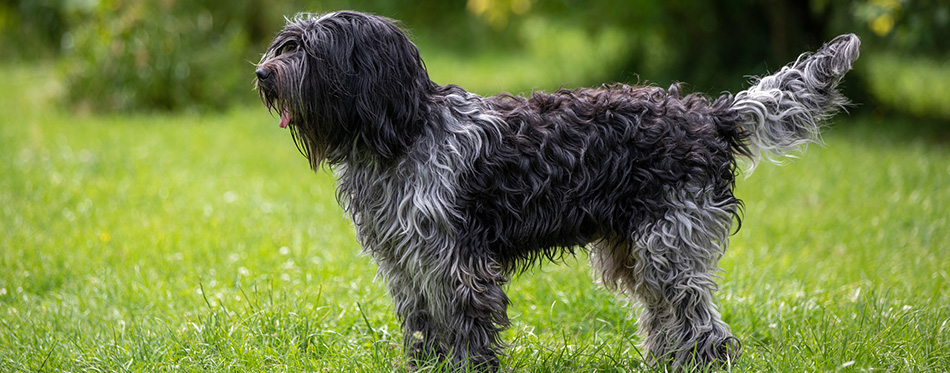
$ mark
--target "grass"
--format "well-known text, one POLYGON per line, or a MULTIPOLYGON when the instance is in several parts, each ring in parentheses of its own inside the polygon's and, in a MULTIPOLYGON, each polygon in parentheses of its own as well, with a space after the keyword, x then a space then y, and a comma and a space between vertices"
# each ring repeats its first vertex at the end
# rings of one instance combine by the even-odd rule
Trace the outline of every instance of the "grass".
MULTIPOLYGON (((374 280, 375 268, 359 251, 352 228, 335 202, 332 178, 325 172, 311 173, 288 137, 262 107, 240 108, 221 114, 75 116, 59 109, 51 99, 58 87, 48 78, 49 68, 7 66, 0 89, 0 189, 0 371, 406 371, 398 323, 382 284, 374 280)), ((722 262, 720 301, 724 318, 743 341, 744 355, 731 369, 741 371, 942 371, 950 368, 950 157, 945 130, 906 119, 840 118, 826 137, 827 147, 812 147, 804 157, 784 167, 763 164, 737 187, 746 204, 745 220, 722 262)), ((512 326, 504 335, 512 345, 503 363, 516 371, 642 371, 633 308, 592 282, 584 255, 557 265, 548 264, 515 279, 510 286, 512 326)))

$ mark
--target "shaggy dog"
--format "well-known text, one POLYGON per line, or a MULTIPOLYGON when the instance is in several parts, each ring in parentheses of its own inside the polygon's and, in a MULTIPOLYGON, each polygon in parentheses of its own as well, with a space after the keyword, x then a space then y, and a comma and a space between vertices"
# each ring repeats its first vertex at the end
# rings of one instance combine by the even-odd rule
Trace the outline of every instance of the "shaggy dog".
POLYGON ((338 200, 352 218, 363 250, 374 259, 393 299, 408 355, 417 363, 433 359, 461 368, 497 370, 503 346, 499 333, 509 324, 504 288, 510 277, 542 259, 554 260, 579 248, 589 251, 593 266, 607 288, 633 295, 642 307, 639 319, 644 348, 652 362, 677 368, 729 362, 740 354, 739 343, 721 319, 713 295, 717 288, 715 272, 742 203, 732 194, 737 174, 737 157, 779 159, 818 139, 820 125, 846 102, 835 88, 858 56, 859 40, 855 35, 840 35, 813 54, 806 54, 774 74, 754 81, 748 90, 712 99, 698 94, 681 95, 678 85, 666 90, 651 86, 608 85, 591 89, 561 90, 521 97, 505 94, 485 98, 453 85, 440 86, 430 80, 418 51, 393 20, 361 12, 297 15, 280 31, 257 67, 257 88, 268 109, 275 111, 314 170, 326 164, 338 178, 338 200))

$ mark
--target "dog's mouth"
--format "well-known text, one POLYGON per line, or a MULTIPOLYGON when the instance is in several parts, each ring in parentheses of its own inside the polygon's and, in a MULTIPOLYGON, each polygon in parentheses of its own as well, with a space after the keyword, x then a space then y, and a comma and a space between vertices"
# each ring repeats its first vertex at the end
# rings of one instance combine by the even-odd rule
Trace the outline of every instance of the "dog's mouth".
POLYGON ((269 81, 263 81, 259 79, 255 81, 255 86, 259 92, 262 101, 269 110, 278 111, 280 112, 279 127, 285 129, 290 126, 292 119, 291 111, 290 110, 283 100, 279 99, 272 87, 270 87, 269 81))
POLYGON ((285 108, 281 111, 281 113, 279 123, 279 127, 282 129, 287 129, 291 121, 291 115, 289 110, 285 108))
POLYGON ((280 115, 278 124, 279 128, 284 129, 288 128, 294 119, 288 106, 284 104, 279 100, 271 97, 266 91, 262 91, 262 97, 265 104, 271 112, 279 111, 280 115))

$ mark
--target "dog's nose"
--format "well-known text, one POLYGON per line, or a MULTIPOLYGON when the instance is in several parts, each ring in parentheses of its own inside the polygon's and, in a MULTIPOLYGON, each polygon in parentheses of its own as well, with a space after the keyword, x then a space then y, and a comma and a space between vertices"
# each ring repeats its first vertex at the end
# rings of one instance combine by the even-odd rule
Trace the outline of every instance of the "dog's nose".
POLYGON ((270 72, 267 70, 262 68, 258 68, 255 72, 259 80, 265 80, 270 76, 270 72))

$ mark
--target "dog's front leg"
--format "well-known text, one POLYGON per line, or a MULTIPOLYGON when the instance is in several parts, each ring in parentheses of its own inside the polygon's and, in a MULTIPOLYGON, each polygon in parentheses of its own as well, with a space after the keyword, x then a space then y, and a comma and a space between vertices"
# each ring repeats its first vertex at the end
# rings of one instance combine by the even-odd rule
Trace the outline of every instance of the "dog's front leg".
POLYGON ((460 369, 471 368, 478 370, 495 371, 500 366, 499 358, 503 345, 499 334, 509 323, 507 316, 508 299, 502 288, 507 279, 492 261, 467 258, 464 262, 442 258, 438 262, 411 269, 394 263, 379 263, 385 274, 397 313, 403 324, 406 351, 414 365, 445 361, 460 369))
POLYGON ((510 324, 507 315, 508 299, 502 288, 508 279, 498 272, 497 267, 486 261, 473 262, 471 266, 463 266, 460 272, 447 279, 448 303, 443 306, 447 312, 444 320, 451 333, 452 342, 451 346, 452 360, 459 367, 473 367, 478 370, 496 371, 499 366, 499 357, 504 346, 499 333, 510 324))
POLYGON ((433 321, 423 289, 416 285, 416 281, 405 268, 386 261, 379 261, 380 271, 386 278, 396 313, 402 324, 404 350, 411 360, 410 365, 423 365, 429 362, 435 362, 443 359, 447 356, 446 343, 441 342, 441 331, 433 321))

